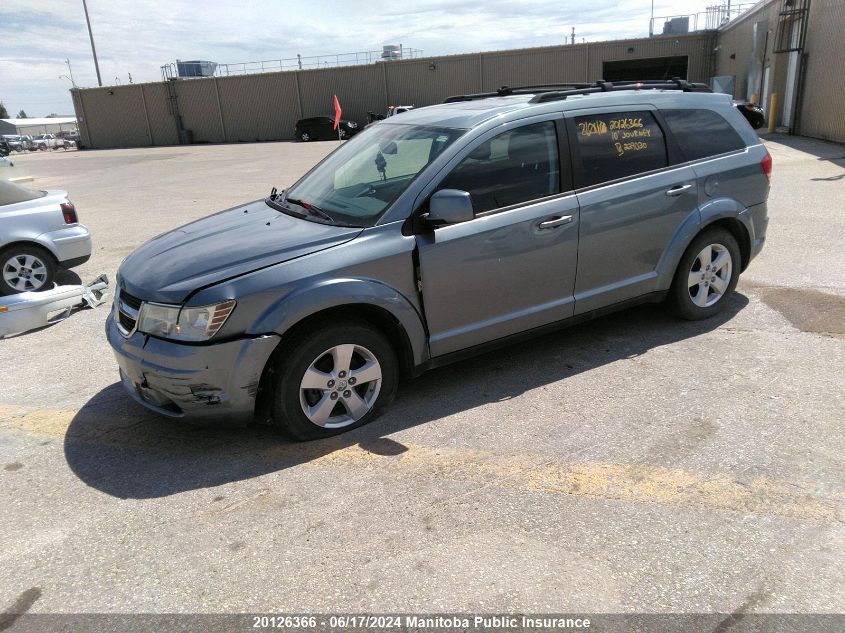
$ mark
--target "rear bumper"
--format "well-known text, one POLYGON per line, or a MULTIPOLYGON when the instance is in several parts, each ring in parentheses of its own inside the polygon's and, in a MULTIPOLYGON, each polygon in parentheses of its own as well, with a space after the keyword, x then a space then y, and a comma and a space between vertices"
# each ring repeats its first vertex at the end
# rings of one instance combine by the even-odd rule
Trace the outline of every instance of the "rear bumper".
POLYGON ((253 418, 258 387, 266 362, 280 339, 276 334, 207 345, 188 345, 159 339, 137 332, 126 338, 117 329, 112 313, 106 321, 107 338, 113 349, 118 363, 122 384, 132 398, 149 409, 169 417, 240 424, 248 423, 253 418))
POLYGON ((92 243, 90 233, 84 225, 79 224, 41 234, 36 238, 39 243, 43 244, 52 251, 56 258, 63 266, 68 267, 82 263, 90 257, 92 250, 92 243))
POLYGON ((754 259, 761 251, 765 243, 767 229, 769 220, 768 216, 767 203, 764 203, 752 206, 748 210, 748 217, 750 221, 752 230, 750 235, 751 239, 751 244, 749 261, 754 259))

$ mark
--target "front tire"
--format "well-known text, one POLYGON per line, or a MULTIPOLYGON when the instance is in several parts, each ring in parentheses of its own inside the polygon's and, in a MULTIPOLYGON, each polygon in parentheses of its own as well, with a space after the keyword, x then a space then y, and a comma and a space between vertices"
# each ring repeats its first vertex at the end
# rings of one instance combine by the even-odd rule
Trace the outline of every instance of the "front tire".
POLYGON ((0 296, 16 294, 21 292, 46 290, 53 287, 56 271, 56 261, 50 253, 39 247, 28 245, 11 246, 0 253, 0 296))
POLYGON ((386 337, 367 323, 356 322, 334 325, 326 325, 302 334, 273 361, 273 391, 271 416, 273 423, 295 439, 306 440, 326 438, 370 423, 393 400, 398 384, 398 364, 395 351, 386 337))
POLYGON ((667 301, 667 306, 675 315, 688 320, 698 320, 711 317, 722 311, 727 303, 727 298, 735 289, 740 272, 741 258, 739 247, 733 235, 725 229, 714 227, 699 234, 691 243, 680 260, 667 301))

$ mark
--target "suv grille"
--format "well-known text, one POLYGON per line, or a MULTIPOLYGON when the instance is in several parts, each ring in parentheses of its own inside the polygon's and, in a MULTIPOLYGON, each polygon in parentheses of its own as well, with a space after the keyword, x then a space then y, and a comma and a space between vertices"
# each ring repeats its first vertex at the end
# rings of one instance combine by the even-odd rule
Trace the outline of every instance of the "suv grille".
POLYGON ((142 301, 121 289, 118 293, 116 299, 117 314, 118 318, 117 324, 119 329, 123 335, 128 337, 135 330, 139 313, 142 303, 142 301))

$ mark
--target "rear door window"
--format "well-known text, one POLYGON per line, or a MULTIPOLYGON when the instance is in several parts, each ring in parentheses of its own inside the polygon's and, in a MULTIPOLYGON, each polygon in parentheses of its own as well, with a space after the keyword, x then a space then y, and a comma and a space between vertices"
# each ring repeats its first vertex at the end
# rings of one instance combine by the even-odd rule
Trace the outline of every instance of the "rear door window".
POLYGON ((710 110, 702 109, 668 109, 661 112, 671 133, 676 140, 686 159, 691 161, 739 150, 746 146, 742 139, 732 126, 718 113, 710 110))
POLYGON ((560 193, 560 170, 556 129, 553 122, 548 121, 528 125, 505 132, 477 146, 441 183, 437 189, 455 189, 470 192, 474 210, 476 214, 560 193))
POLYGON ((666 167, 668 163, 664 134, 650 111, 633 111, 587 115, 574 118, 574 134, 576 138, 579 165, 576 170, 576 184, 580 188, 631 176, 666 167))

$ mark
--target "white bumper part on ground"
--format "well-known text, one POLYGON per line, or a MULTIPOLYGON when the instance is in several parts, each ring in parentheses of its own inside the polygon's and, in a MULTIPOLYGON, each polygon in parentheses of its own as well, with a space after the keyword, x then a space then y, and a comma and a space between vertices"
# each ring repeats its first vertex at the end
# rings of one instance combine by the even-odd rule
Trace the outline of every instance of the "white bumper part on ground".
POLYGON ((83 306, 95 307, 103 303, 109 284, 108 277, 104 273, 89 284, 57 286, 49 290, 37 292, 25 292, 0 298, 0 338, 14 334, 25 332, 52 324, 67 318, 75 308, 83 306))

